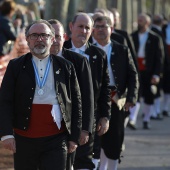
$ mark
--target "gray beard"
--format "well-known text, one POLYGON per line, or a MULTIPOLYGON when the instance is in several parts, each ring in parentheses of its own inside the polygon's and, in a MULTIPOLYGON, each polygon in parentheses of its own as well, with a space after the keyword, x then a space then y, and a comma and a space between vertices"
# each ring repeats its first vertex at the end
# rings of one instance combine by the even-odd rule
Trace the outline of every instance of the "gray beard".
POLYGON ((34 48, 33 51, 35 54, 44 54, 46 52, 46 48, 41 49, 37 48, 34 48))

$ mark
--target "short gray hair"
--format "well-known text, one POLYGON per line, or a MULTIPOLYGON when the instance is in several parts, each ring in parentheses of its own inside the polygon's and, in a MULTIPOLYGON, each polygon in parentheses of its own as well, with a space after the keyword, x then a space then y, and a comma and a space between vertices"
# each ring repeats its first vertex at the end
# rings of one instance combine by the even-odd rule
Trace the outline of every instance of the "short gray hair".
POLYGON ((47 21, 42 19, 38 20, 37 20, 28 25, 25 30, 25 36, 27 37, 29 35, 29 31, 32 25, 33 26, 34 24, 38 24, 42 23, 46 25, 50 28, 52 35, 55 36, 55 31, 51 24, 47 21))

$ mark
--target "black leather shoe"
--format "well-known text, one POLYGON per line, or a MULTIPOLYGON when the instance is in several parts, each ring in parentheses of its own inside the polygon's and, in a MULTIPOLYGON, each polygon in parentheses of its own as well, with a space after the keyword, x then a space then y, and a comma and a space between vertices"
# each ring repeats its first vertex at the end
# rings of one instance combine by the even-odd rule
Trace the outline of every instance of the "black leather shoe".
POLYGON ((157 114, 157 118, 156 116, 157 120, 163 120, 163 116, 161 114, 157 114))
POLYGON ((130 129, 134 130, 138 130, 137 129, 136 125, 130 122, 129 121, 127 125, 130 129))
POLYGON ((149 122, 143 122, 143 129, 149 130, 150 128, 149 122))
POLYGON ((170 117, 169 113, 167 111, 163 111, 162 114, 162 115, 166 117, 170 117))
POLYGON ((157 114, 157 116, 156 117, 152 116, 151 115, 150 119, 155 120, 163 120, 163 116, 161 114, 157 114))

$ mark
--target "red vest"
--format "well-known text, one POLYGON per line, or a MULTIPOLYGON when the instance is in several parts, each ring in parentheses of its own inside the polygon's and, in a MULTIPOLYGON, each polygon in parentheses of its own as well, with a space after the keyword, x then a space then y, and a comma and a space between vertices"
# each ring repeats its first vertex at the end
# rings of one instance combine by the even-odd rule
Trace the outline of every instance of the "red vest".
POLYGON ((35 138, 51 136, 57 134, 64 132, 66 129, 64 121, 62 119, 60 131, 58 128, 56 124, 53 119, 52 114, 51 116, 52 105, 44 104, 33 104, 32 107, 31 115, 29 121, 29 127, 26 131, 18 129, 14 129, 14 132, 19 135, 31 138, 35 138))

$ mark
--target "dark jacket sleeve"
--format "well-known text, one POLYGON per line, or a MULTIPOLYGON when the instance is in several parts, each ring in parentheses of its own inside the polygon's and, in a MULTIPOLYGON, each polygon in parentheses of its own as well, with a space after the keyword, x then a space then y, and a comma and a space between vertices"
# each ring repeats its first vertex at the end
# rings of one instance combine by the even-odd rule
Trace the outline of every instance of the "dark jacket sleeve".
POLYGON ((130 52, 128 50, 127 48, 126 53, 128 60, 127 59, 128 63, 127 62, 128 66, 128 79, 127 86, 128 90, 127 95, 126 102, 129 102, 135 104, 137 100, 138 96, 139 85, 138 74, 135 64, 130 52))
POLYGON ((68 60, 74 64, 72 65, 74 65, 77 77, 80 88, 82 101, 82 130, 89 131, 87 132, 92 133, 92 129, 94 116, 94 98, 93 87, 91 71, 87 58, 77 53, 73 52, 69 50, 63 49, 63 54, 64 58, 68 60))
POLYGON ((103 55, 103 67, 102 84, 100 94, 98 102, 98 112, 101 118, 102 117, 108 117, 106 118, 110 119, 111 113, 111 103, 110 92, 111 94, 109 87, 109 77, 108 70, 107 57, 105 53, 103 55))
POLYGON ((88 62, 86 58, 83 58, 83 62, 81 62, 81 65, 78 73, 77 74, 78 80, 79 82, 82 99, 82 130, 89 131, 87 132, 92 133, 92 129, 94 120, 94 101, 93 86, 91 74, 91 71, 88 62))
POLYGON ((14 112, 13 114, 14 104, 14 96, 15 90, 14 92, 15 86, 15 71, 13 67, 13 63, 11 60, 8 65, 7 69, 2 82, 0 92, 0 137, 6 135, 13 135, 13 120, 14 112))
POLYGON ((70 80, 71 96, 72 105, 71 122, 71 132, 69 140, 78 143, 78 140, 80 135, 82 124, 82 108, 81 97, 80 90, 77 78, 74 67, 72 64, 70 68, 70 74, 71 72, 70 77, 71 75, 70 80))

